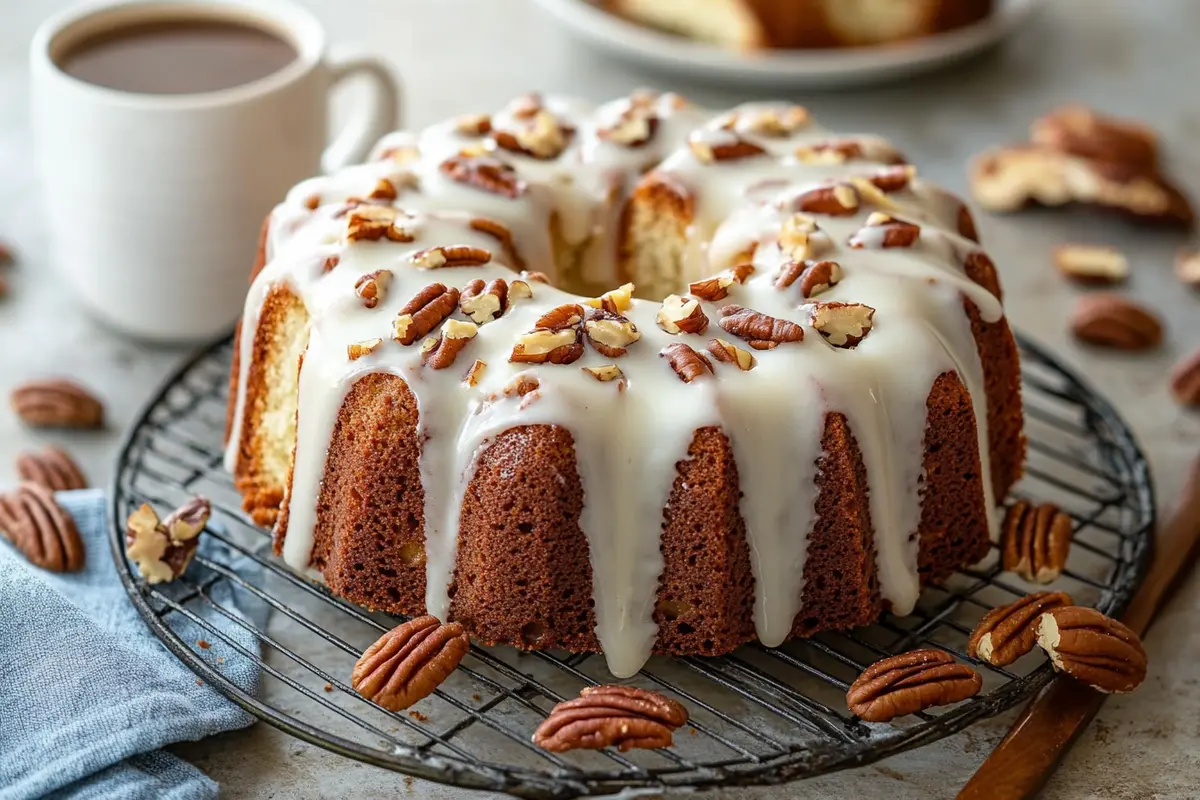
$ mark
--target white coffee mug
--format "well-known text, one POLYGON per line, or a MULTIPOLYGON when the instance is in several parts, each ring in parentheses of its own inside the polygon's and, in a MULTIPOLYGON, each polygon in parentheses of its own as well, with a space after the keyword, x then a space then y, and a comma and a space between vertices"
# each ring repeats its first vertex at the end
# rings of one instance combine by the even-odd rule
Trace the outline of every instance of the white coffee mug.
POLYGON ((240 313, 263 218, 293 184, 321 169, 330 170, 364 157, 371 143, 398 124, 398 86, 382 63, 366 57, 332 62, 326 56, 324 31, 312 15, 287 0, 182 0, 175 2, 124 1, 89 5, 68 11, 43 23, 31 45, 33 127, 53 260, 66 285, 100 321, 136 337, 159 341, 191 341, 227 331, 240 313), (221 91, 167 95, 131 93, 93 85, 66 74, 55 62, 72 46, 97 32, 142 22, 191 19, 232 21, 257 26, 288 41, 298 54, 293 62, 266 78, 221 91), (326 135, 330 91, 343 79, 362 73, 372 78, 375 98, 329 144, 326 135))

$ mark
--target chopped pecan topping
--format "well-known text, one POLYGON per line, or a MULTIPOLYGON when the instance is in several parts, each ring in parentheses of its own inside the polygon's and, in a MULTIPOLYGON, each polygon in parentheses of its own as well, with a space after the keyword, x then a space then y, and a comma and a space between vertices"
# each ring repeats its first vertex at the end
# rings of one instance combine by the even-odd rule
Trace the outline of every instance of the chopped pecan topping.
POLYGON ((819 230, 815 220, 811 217, 801 213, 796 213, 789 217, 780 228, 779 239, 779 248, 794 261, 803 261, 808 257, 813 235, 819 230))
POLYGON ((922 649, 883 659, 872 665, 855 680, 847 693, 847 704, 850 710, 861 719, 871 722, 886 722, 896 717, 916 713, 927 708, 959 702, 977 694, 982 685, 982 676, 970 667, 958 663, 945 651, 934 649, 922 649))
POLYGON ((892 193, 902 191, 908 188, 911 182, 916 176, 916 168, 910 165, 896 165, 883 168, 866 178, 868 182, 884 193, 892 193))
POLYGON ((1039 616, 1050 608, 1071 605, 1072 599, 1064 592, 1037 592, 1023 597, 1007 605, 992 609, 980 621, 970 636, 968 643, 968 654, 995 666, 1009 665, 1036 647, 1039 616))
POLYGON ((540 363, 569 364, 579 359, 583 354, 582 332, 579 327, 557 330, 537 329, 521 336, 510 355, 510 362, 527 363, 540 363))
POLYGON ((773 349, 782 343, 803 341, 803 329, 794 322, 773 317, 754 310, 735 305, 727 305, 720 309, 722 319, 718 322, 721 328, 743 339, 753 348, 759 350, 773 349))
POLYGON ((734 282, 733 276, 723 275, 718 276, 689 284, 689 292, 696 297, 710 302, 714 302, 725 299, 728 295, 729 288, 734 282))
POLYGON ((673 743, 672 732, 688 722, 688 712, 680 704, 659 694, 627 686, 605 685, 585 688, 578 699, 562 702, 555 706, 548 717, 538 728, 533 737, 534 745, 552 752, 563 752, 576 749, 599 749, 614 746, 623 752, 634 748, 649 749, 668 747, 673 743))
POLYGON ((549 110, 539 109, 527 116, 518 118, 522 124, 518 125, 515 130, 494 130, 491 135, 498 147, 542 160, 556 159, 566 148, 574 132, 573 128, 563 122, 549 110))
POLYGON ((610 291, 597 298, 585 300, 585 304, 594 308, 599 308, 612 313, 619 314, 630 309, 632 305, 632 296, 635 286, 631 283, 627 283, 615 289, 610 291))
POLYGON ((382 338, 376 338, 350 343, 347 347, 347 355, 349 359, 353 361, 373 353, 382 343, 382 338))
POLYGON ((326 257, 322 263, 322 273, 326 273, 330 272, 338 266, 340 262, 340 256, 335 254, 326 257))
POLYGON ((144 579, 151 584, 173 581, 183 573, 197 550, 200 534, 208 523, 212 508, 208 500, 197 496, 161 521, 151 506, 144 504, 128 518, 126 528, 126 555, 133 562, 144 579))
POLYGON ((423 289, 402 308, 394 323, 394 340, 407 347, 434 329, 453 313, 459 302, 459 289, 449 288, 440 283, 433 283, 423 289))
POLYGON ((401 226, 403 221, 399 218, 396 210, 390 207, 375 205, 359 205, 349 210, 347 220, 346 236, 348 241, 377 241, 385 237, 392 241, 406 243, 414 241, 415 237, 401 226))
POLYGON ((507 310, 508 296, 508 284, 502 279, 498 278, 486 283, 481 278, 470 281, 462 291, 460 299, 460 306, 464 314, 472 318, 476 323, 481 325, 499 318, 507 310))
POLYGON ((508 302, 510 304, 518 300, 529 299, 533 297, 532 289, 529 284, 524 280, 512 280, 508 286, 508 302))
POLYGON ((699 353, 687 344, 680 342, 674 342, 663 348, 660 352, 660 357, 666 358, 670 366, 683 382, 689 383, 712 372, 712 367, 707 357, 699 353))
POLYGON ((719 362, 733 364, 743 371, 748 371, 758 364, 753 354, 736 346, 726 340, 715 338, 709 341, 707 348, 708 352, 719 362))
POLYGON ((422 269, 427 269, 482 266, 490 262, 492 255, 487 249, 465 245, 447 245, 424 249, 412 255, 410 260, 413 265, 422 269))
POLYGON ((887 210, 899 210, 900 206, 889 197, 887 193, 878 188, 871 180, 863 177, 852 177, 848 180, 858 193, 860 201, 868 205, 887 210))
POLYGON ((440 165, 440 170, 453 181, 484 191, 513 199, 525 193, 527 185, 519 179, 512 166, 496 158, 482 154, 459 154, 448 159, 440 165))
POLYGON ((965 204, 960 203, 958 208, 957 217, 957 230, 960 235, 976 243, 980 241, 976 226, 972 214, 965 204))
POLYGON ((391 201, 397 199, 399 193, 397 185, 392 181, 386 178, 381 178, 368 196, 373 199, 391 201))
POLYGON ((485 114, 469 114, 458 117, 455 121, 455 132, 464 136, 484 136, 491 132, 492 128, 490 116, 485 114))
POLYGON ((788 262, 783 267, 775 283, 777 288, 784 289, 789 287, 798 280, 802 297, 807 298, 814 297, 826 291, 841 281, 843 274, 840 265, 833 261, 824 260, 822 261, 788 262))
POLYGON ((69 428, 90 429, 101 428, 104 424, 104 408, 100 400, 82 385, 68 379, 45 379, 26 382, 13 389, 10 396, 11 406, 19 419, 28 426, 39 428, 69 428))
POLYGON ((1006 571, 1015 572, 1028 581, 1041 584, 1052 582, 1059 577, 1066 563, 1071 543, 1072 529, 1071 518, 1052 503, 1045 503, 1035 507, 1025 500, 1018 500, 1007 510, 1001 533, 1002 566, 1006 571))
POLYGON ((773 108, 733 111, 725 123, 726 127, 775 138, 786 138, 811 124, 811 117, 805 106, 791 105, 773 108))
POLYGON ((552 286, 552 283, 548 277, 543 272, 537 271, 527 271, 523 270, 520 274, 522 279, 529 282, 534 282, 552 286))
POLYGON ((1097 346, 1134 351, 1157 347, 1162 341, 1163 331, 1161 322, 1153 312, 1117 294, 1109 293, 1087 294, 1079 298, 1070 318, 1071 332, 1080 340, 1097 346))
POLYGON ((433 369, 444 369, 453 365, 459 352, 477 335, 478 329, 474 323, 451 319, 446 321, 442 327, 440 336, 428 347, 422 346, 422 363, 433 369))
POLYGON ((1120 283, 1126 280, 1129 274, 1128 261, 1123 253, 1112 247, 1071 243, 1057 246, 1054 250, 1054 263, 1062 274, 1074 282, 1089 285, 1111 285, 1120 283))
POLYGON ((697 300, 676 295, 669 295, 664 299, 657 315, 657 322, 664 331, 673 334, 687 333, 692 334, 702 334, 708 328, 709 320, 697 300))
POLYGON ((651 105, 632 101, 611 124, 600 127, 597 131, 598 138, 631 148, 643 147, 652 140, 659 126, 659 120, 651 105))
POLYGON ((850 216, 857 212, 859 205, 858 194, 853 187, 845 184, 819 187, 806 191, 795 198, 795 208, 802 212, 835 216, 850 216))
POLYGON ((856 347, 870 331, 873 325, 874 308, 862 304, 833 302, 819 302, 814 304, 811 313, 811 324, 830 344, 836 347, 848 349, 856 347))
POLYGON ((585 334, 595 349, 602 354, 610 358, 616 358, 624 355, 629 346, 640 339, 640 333, 632 322, 622 315, 604 310, 598 310, 590 313, 584 325, 585 334))
POLYGON ((795 150, 794 155, 802 164, 838 164, 857 160, 872 161, 893 165, 905 164, 905 159, 884 141, 868 138, 858 139, 833 139, 813 144, 802 145, 795 150))
POLYGON ((762 155, 766 153, 765 149, 730 132, 705 132, 708 134, 694 134, 688 138, 688 145, 692 153, 699 162, 707 164, 718 162, 731 162, 762 155))
POLYGON ((52 572, 74 572, 82 568, 85 560, 85 548, 72 517, 57 503, 51 490, 40 484, 27 481, 19 484, 16 489, 0 495, 0 531, 31 564, 52 572))
POLYGON ((597 380, 603 382, 607 382, 623 378, 623 373, 617 364, 608 364, 596 367, 582 367, 583 371, 590 375, 597 380))
POLYGON ((904 248, 913 246, 920 234, 920 227, 913 223, 897 219, 887 214, 873 211, 866 221, 866 226, 853 235, 849 241, 849 246, 856 249, 873 248, 904 248))
POLYGON ((321 199, 319 194, 314 193, 307 196, 303 202, 304 206, 310 210, 316 210, 320 205, 321 199))
POLYGON ((584 311, 581 305, 575 304, 566 304, 552 309, 537 320, 534 326, 541 329, 558 330, 578 326, 583 318, 584 311))
POLYGON ((515 269, 524 270, 525 264, 515 245, 515 241, 511 231, 508 227, 497 221, 487 218, 478 217, 471 220, 469 225, 473 229, 487 234, 499 240, 506 264, 515 269))
POLYGON ((1146 678, 1147 656, 1138 635, 1123 624, 1110 618, 1093 608, 1077 606, 1067 606, 1050 609, 1040 616, 1036 642, 1048 655, 1054 668, 1102 693, 1125 693, 1134 690, 1146 678))
POLYGON ((487 363, 482 360, 476 359, 464 374, 463 383, 469 387, 473 387, 477 385, 482 378, 484 372, 486 371, 487 363))
POLYGON ((469 650, 470 639, 460 623, 441 624, 434 616, 425 616, 404 623, 387 632, 366 650, 355 664, 351 681, 353 689, 362 696, 391 711, 404 710, 431 694, 455 669, 469 650))
POLYGON ((86 477, 72 456, 65 449, 55 446, 49 446, 38 452, 27 451, 18 454, 15 465, 17 475, 20 480, 38 484, 54 491, 67 491, 87 488, 88 484, 86 477))
POLYGON ((388 270, 378 270, 371 273, 365 274, 359 278, 355 285, 355 293, 362 300, 365 307, 369 309, 374 309, 384 297, 392 277, 392 272, 388 270))
POLYGON ((747 279, 754 273, 755 267, 749 263, 744 263, 731 267, 728 272, 738 284, 744 284, 747 279))

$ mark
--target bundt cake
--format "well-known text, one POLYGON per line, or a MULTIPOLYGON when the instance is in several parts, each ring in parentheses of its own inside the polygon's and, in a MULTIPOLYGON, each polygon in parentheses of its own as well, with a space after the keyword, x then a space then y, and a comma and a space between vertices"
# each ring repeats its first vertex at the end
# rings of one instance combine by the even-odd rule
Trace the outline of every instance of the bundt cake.
POLYGON ((798 106, 753 103, 714 116, 673 95, 642 92, 592 110, 579 103, 528 95, 493 116, 471 116, 382 140, 370 162, 298 184, 266 221, 236 350, 229 419, 228 465, 254 519, 275 526, 275 549, 296 570, 315 569, 334 593, 373 609, 459 620, 478 642, 603 652, 614 675, 631 676, 653 653, 718 655, 756 638, 767 644, 872 622, 885 608, 907 614, 922 588, 986 554, 996 505, 1020 475, 1024 457, 1017 349, 1004 318, 995 268, 977 245, 969 211, 949 193, 926 184, 882 138, 828 134, 798 106))
POLYGON ((992 13, 994 0, 688 0, 603 0, 603 5, 612 12, 636 22, 737 50, 755 50, 769 48, 821 48, 875 45, 912 39, 951 30, 977 22, 992 13))

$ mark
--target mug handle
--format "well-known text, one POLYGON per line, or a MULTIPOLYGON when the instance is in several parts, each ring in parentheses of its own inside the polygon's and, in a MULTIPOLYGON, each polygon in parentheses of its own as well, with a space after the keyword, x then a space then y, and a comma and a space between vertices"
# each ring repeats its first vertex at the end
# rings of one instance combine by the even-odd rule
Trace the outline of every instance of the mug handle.
POLYGON ((372 82, 372 99, 355 113, 322 153, 321 166, 323 172, 330 173, 350 164, 364 160, 372 145, 385 134, 399 127, 399 106, 401 90, 399 82, 382 61, 368 57, 348 57, 330 64, 330 91, 347 79, 360 74, 368 76, 372 82))

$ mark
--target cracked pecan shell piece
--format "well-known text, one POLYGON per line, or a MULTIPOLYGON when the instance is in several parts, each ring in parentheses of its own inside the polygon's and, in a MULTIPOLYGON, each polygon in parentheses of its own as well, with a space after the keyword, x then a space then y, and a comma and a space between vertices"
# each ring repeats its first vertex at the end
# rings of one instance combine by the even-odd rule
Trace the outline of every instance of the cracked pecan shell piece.
POLYGON ((66 491, 87 488, 88 484, 86 477, 74 459, 65 449, 55 446, 49 446, 40 451, 28 451, 20 453, 16 460, 16 473, 21 480, 38 484, 54 491, 66 491))
POLYGON ((57 503, 50 489, 28 481, 22 483, 13 491, 0 495, 0 533, 14 545, 31 564, 53 572, 73 572, 82 568, 85 558, 84 545, 73 520, 57 503))
POLYGON ((578 749, 599 749, 614 746, 622 751, 670 747, 673 743, 673 731, 688 723, 688 712, 680 703, 659 694, 629 686, 602 685, 584 688, 579 698, 559 703, 532 736, 534 744, 550 752, 562 752, 578 749))
POLYGON ((980 621, 970 636, 968 643, 968 654, 996 666, 1004 666, 1012 663, 1022 656, 1032 651, 1037 642, 1037 629, 1040 616, 1051 608, 1071 605, 1072 599, 1065 592, 1037 592, 1025 596, 1009 604, 992 609, 980 621))
POLYGON ((847 703, 850 710, 864 721, 883 722, 932 707, 951 704, 974 696, 981 688, 982 676, 972 668, 958 663, 945 651, 934 649, 921 649, 883 659, 869 667, 856 679, 847 692, 847 703))
POLYGON ((1079 606, 1067 606, 1049 610, 1040 616, 1037 632, 1037 643, 1049 656, 1054 667, 1096 690, 1105 693, 1124 693, 1132 691, 1146 678, 1147 657, 1138 636, 1123 624, 1092 608, 1079 606))
POLYGON ((434 616, 424 616, 404 623, 385 633, 363 653, 356 663, 351 678, 352 687, 360 695, 391 711, 406 709, 432 693, 455 669, 469 650, 469 637, 459 623, 442 624, 434 616))

